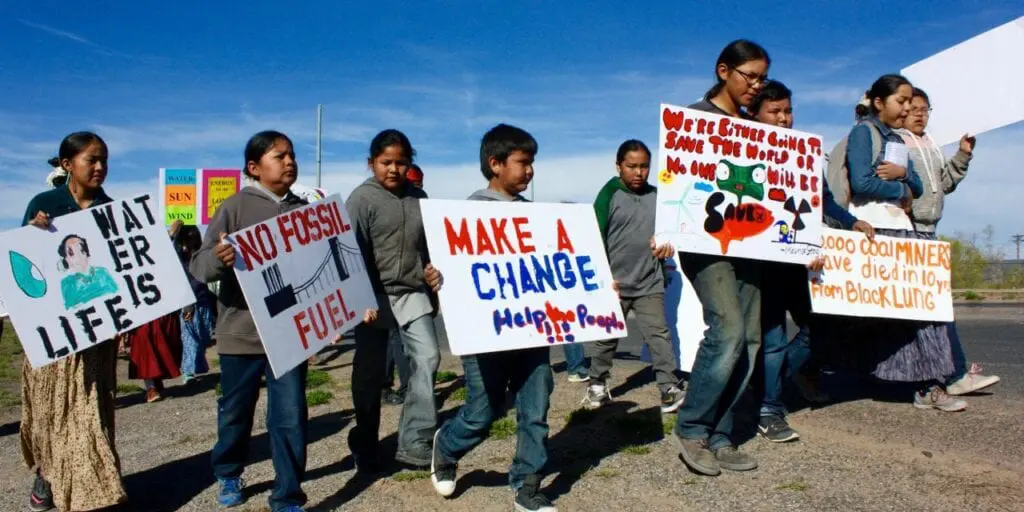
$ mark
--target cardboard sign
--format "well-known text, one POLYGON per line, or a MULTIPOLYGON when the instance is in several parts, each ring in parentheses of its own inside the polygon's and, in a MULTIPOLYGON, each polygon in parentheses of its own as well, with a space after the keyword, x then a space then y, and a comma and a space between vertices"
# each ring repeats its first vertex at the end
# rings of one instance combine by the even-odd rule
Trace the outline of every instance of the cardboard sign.
POLYGON ((875 236, 873 243, 860 233, 826 228, 824 232, 822 254, 826 258, 825 267, 816 281, 809 284, 813 311, 817 313, 862 317, 873 317, 942 322, 952 322, 954 318, 950 265, 951 245, 945 242, 875 236))
POLYGON ((197 192, 197 169, 173 169, 161 168, 159 172, 160 208, 164 226, 169 226, 178 219, 186 225, 196 225, 198 220, 196 207, 198 199, 197 192))
POLYGON ((819 246, 822 220, 821 198, 825 160, 820 136, 750 121, 663 104, 659 120, 660 140, 656 170, 658 174, 658 203, 655 232, 659 243, 667 242, 684 252, 697 253, 805 264, 813 258, 819 246))
POLYGON ((0 233, 0 285, 11 320, 32 366, 37 368, 93 346, 195 302, 195 297, 184 272, 184 268, 158 215, 157 202, 147 194, 128 200, 121 200, 53 219, 51 231, 28 226, 0 233))
POLYGON ((197 202, 200 207, 200 223, 207 226, 212 220, 218 207, 228 198, 240 191, 242 180, 242 174, 240 170, 224 170, 203 169, 199 172, 201 187, 197 202))
POLYGON ((445 320, 446 331, 452 353, 458 355, 483 353, 623 337, 627 330, 620 303, 612 287, 612 276, 592 206, 580 204, 552 204, 476 201, 424 200, 420 203, 431 261, 445 279, 439 297, 445 320))
POLYGON ((340 195, 336 194, 320 202, 297 209, 229 235, 227 241, 234 246, 236 255, 234 270, 249 307, 274 374, 278 377, 288 372, 332 342, 335 336, 353 328, 362 321, 364 311, 378 308, 365 264, 340 195))
POLYGON ((1024 15, 905 68, 900 72, 928 94, 933 112, 928 121, 927 131, 939 146, 956 143, 963 134, 979 134, 1024 120, 1024 97, 1020 94, 1019 85, 1024 78, 1024 68, 1016 65, 992 66, 992 62, 1019 62, 1019 52, 1024 46, 1024 15))

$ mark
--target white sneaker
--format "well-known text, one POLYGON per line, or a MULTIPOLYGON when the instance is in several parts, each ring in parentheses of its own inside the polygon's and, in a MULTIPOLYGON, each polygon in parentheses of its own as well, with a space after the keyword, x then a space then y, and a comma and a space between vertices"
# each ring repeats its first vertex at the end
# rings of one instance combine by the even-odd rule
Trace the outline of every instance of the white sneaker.
POLYGON ((961 399, 954 398, 939 386, 935 385, 928 390, 923 392, 915 392, 914 400, 913 404, 915 408, 924 409, 936 409, 946 412, 956 412, 965 410, 967 407, 967 402, 961 399))
POLYGON ((431 481, 437 493, 443 497, 447 498, 453 495, 456 488, 456 484, 455 480, 456 476, 457 465, 444 462, 439 452, 438 439, 441 429, 438 429, 434 435, 431 462, 430 466, 431 474, 431 481))
POLYGON ((581 383, 586 382, 590 380, 589 376, 585 374, 580 374, 570 373, 567 378, 568 382, 573 383, 581 383))
POLYGON ((964 376, 947 386, 946 390, 950 395, 959 396, 976 392, 994 385, 1000 381, 1000 377, 992 375, 981 375, 982 366, 972 363, 968 371, 964 376))
POLYGON ((588 385, 586 394, 582 402, 587 408, 594 409, 611 402, 611 395, 606 385, 599 383, 588 385))

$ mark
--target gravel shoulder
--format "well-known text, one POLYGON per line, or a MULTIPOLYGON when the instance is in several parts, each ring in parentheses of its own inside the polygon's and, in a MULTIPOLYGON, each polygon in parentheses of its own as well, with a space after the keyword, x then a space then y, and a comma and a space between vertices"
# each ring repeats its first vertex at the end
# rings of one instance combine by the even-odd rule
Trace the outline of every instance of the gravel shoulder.
MULTIPOLYGON (((740 426, 747 440, 743 448, 760 459, 761 469, 747 473, 726 473, 715 479, 690 474, 664 434, 664 424, 673 420, 658 413, 656 391, 647 367, 628 354, 616 361, 612 383, 615 403, 593 414, 576 414, 585 384, 568 384, 564 371, 557 372, 550 416, 550 473, 544 485, 560 510, 840 510, 905 511, 1020 510, 1024 499, 1024 400, 1018 393, 1001 393, 999 388, 1021 389, 1021 373, 1003 374, 1003 383, 990 394, 969 398, 970 410, 957 415, 913 409, 904 390, 860 385, 836 379, 828 381, 839 402, 820 409, 801 408, 791 414, 791 423, 803 436, 798 443, 774 444, 753 436, 749 420, 740 426)), ((306 489, 311 510, 351 510, 484 511, 513 509, 505 475, 514 451, 515 436, 500 429, 460 463, 456 499, 444 500, 435 494, 425 473, 399 470, 375 482, 356 478, 344 439, 353 422, 349 381, 352 346, 344 345, 319 368, 330 374, 332 381, 319 388, 334 395, 326 404, 310 408, 310 445, 306 489)), ((216 511, 214 482, 209 469, 209 451, 216 438, 216 374, 191 387, 171 385, 168 400, 145 405, 140 392, 128 392, 119 398, 117 441, 131 503, 125 510, 154 511, 216 511)), ((0 510, 24 510, 31 476, 22 464, 18 448, 18 407, 6 405, 0 409, 0 510)), ((264 511, 273 478, 264 418, 265 397, 259 403, 251 463, 245 475, 249 491, 247 505, 239 510, 264 511)), ((461 379, 436 386, 444 418, 457 412, 461 383, 461 379)), ((399 408, 385 406, 381 425, 386 444, 394 449, 399 408)), ((463 374, 457 357, 444 356, 441 369, 463 374)), ((126 376, 126 363, 121 363, 122 378, 126 376)))

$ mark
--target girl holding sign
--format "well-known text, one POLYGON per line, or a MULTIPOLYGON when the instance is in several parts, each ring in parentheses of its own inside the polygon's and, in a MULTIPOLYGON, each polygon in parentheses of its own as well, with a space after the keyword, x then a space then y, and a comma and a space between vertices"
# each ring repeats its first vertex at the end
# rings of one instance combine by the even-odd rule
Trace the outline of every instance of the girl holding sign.
MULTIPOLYGON (((681 266, 701 302, 708 328, 698 350, 692 369, 689 388, 678 414, 672 437, 678 446, 684 462, 696 472, 711 476, 720 475, 721 469, 744 471, 756 469, 758 464, 754 458, 738 451, 732 441, 733 411, 750 380, 761 343, 760 311, 761 307, 761 263, 755 260, 691 253, 680 253, 681 266)), ((731 117, 747 117, 743 110, 752 103, 766 82, 770 59, 765 49, 753 42, 739 39, 726 46, 718 58, 715 68, 716 83, 706 94, 704 99, 689 108, 731 117)))
MULTIPOLYGON (((26 464, 37 471, 30 497, 29 509, 37 511, 51 510, 72 511, 101 509, 126 501, 114 439, 117 344, 107 341, 34 370, 26 358, 22 374, 21 450, 26 464)), ((59 149, 59 164, 68 174, 67 186, 60 186, 36 196, 29 202, 23 224, 49 230, 51 219, 112 201, 101 188, 107 174, 107 145, 98 135, 88 132, 75 132, 64 138, 59 149)))
MULTIPOLYGON (((884 75, 874 82, 866 95, 869 101, 870 115, 850 131, 846 153, 851 195, 850 212, 874 225, 877 234, 897 238, 929 239, 930 234, 916 230, 909 214, 914 200, 922 196, 924 189, 902 138, 896 130, 902 128, 910 112, 913 89, 909 81, 900 75, 884 75)), ((828 348, 836 365, 886 381, 928 383, 915 393, 914 407, 957 412, 966 408, 966 402, 951 397, 938 382, 954 373, 950 342, 945 324, 928 323, 874 318, 831 317, 823 324, 828 330, 828 348)))

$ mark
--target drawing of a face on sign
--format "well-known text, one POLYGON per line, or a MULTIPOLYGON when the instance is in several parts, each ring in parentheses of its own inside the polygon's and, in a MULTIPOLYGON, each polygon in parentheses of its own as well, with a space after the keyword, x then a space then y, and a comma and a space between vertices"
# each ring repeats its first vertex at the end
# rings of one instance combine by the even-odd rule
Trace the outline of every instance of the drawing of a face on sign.
POLYGON ((70 309, 98 298, 110 294, 116 294, 118 290, 117 284, 108 270, 101 267, 91 267, 89 260, 90 256, 88 242, 74 233, 65 237, 58 248, 58 254, 61 258, 60 265, 64 271, 69 273, 61 281, 61 292, 65 309, 70 309))

